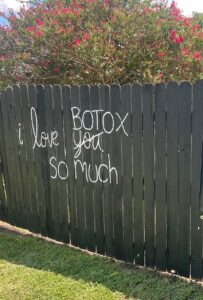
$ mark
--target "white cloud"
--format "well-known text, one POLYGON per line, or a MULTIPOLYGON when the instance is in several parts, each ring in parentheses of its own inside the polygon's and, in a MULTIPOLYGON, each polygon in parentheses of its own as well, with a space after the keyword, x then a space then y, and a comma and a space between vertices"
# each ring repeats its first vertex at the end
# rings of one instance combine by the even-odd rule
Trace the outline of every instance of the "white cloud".
MULTIPOLYGON (((201 0, 178 0, 174 1, 176 2, 178 7, 182 10, 184 14, 189 16, 190 15, 195 11, 196 12, 203 12, 203 1, 201 0)), ((169 1, 172 2, 172 0, 169 1)))
POLYGON ((22 4, 16 0, 0 0, 0 10, 5 12, 6 11, 10 8, 11 8, 16 11, 17 10, 21 7, 19 6, 22 6, 22 4))

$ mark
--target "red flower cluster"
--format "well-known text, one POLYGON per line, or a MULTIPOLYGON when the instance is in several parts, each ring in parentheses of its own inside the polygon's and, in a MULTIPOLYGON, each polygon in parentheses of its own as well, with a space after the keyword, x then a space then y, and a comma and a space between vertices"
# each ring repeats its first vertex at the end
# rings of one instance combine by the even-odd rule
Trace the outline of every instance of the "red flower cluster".
POLYGON ((6 54, 4 55, 0 55, 0 61, 3 61, 1 62, 8 60, 10 58, 10 54, 6 54))
POLYGON ((81 40, 77 39, 74 40, 74 45, 79 46, 81 44, 81 40))
POLYGON ((39 26, 44 26, 45 24, 43 21, 38 18, 38 19, 35 20, 36 24, 39 26))
POLYGON ((30 26, 25 29, 29 32, 35 32, 36 28, 37 27, 31 26, 30 26))
POLYGON ((170 7, 172 11, 172 15, 175 17, 176 21, 179 21, 182 17, 180 9, 177 7, 175 1, 172 2, 170 7))
POLYGON ((89 33, 85 33, 83 36, 82 40, 84 41, 88 41, 90 38, 90 34, 89 33))
POLYGON ((60 72, 60 68, 59 67, 55 67, 54 69, 53 67, 53 71, 55 74, 59 74, 60 72))
POLYGON ((184 56, 188 56, 190 54, 189 50, 185 49, 182 49, 182 53, 184 56))
POLYGON ((27 31, 33 34, 34 34, 35 37, 42 37, 44 35, 43 31, 39 30, 38 28, 34 26, 29 26, 31 27, 27 27, 26 30, 27 31))
POLYGON ((201 59, 201 52, 200 51, 196 51, 194 54, 194 58, 198 60, 201 59))
POLYGON ((200 24, 195 24, 193 28, 193 32, 195 32, 201 29, 201 28, 200 24))
POLYGON ((177 44, 179 44, 183 43, 185 39, 184 38, 183 36, 177 35, 177 34, 176 30, 171 30, 170 33, 170 39, 177 44))
POLYGON ((183 18, 183 21, 184 25, 189 27, 191 24, 191 18, 183 18))
POLYGON ((63 11, 61 12, 65 14, 73 12, 72 8, 68 7, 66 8, 64 8, 60 11, 63 11))
POLYGON ((163 59, 165 55, 165 53, 161 51, 161 52, 158 53, 158 57, 161 59, 163 59))

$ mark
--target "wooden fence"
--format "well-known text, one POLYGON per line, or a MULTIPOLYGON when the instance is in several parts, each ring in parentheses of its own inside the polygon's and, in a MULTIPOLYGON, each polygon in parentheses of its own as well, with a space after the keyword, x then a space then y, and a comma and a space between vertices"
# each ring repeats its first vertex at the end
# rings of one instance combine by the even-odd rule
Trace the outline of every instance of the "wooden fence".
POLYGON ((203 275, 203 234, 202 153, 203 127, 203 80, 192 85, 186 82, 179 85, 175 82, 154 85, 96 86, 57 86, 29 85, 13 86, 0 94, 0 157, 1 161, 0 178, 0 218, 10 223, 73 245, 140 265, 151 266, 161 270, 174 270, 181 275, 201 279, 203 275))

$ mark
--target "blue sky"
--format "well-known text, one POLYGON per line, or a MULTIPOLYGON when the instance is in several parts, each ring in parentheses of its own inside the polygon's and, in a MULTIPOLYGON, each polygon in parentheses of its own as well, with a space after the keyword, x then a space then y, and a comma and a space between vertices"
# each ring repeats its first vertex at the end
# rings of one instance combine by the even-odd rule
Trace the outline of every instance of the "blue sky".
MULTIPOLYGON (((182 10, 185 15, 191 15, 193 11, 202 12, 203 12, 203 0, 176 0, 176 4, 177 3, 179 8, 182 10)), ((21 4, 16 0, 0 0, 0 11, 4 11, 4 12, 8 10, 8 8, 11 8, 15 10, 18 10, 21 4)), ((4 23, 3 22, 2 18, 0 18, 0 24, 4 23)), ((169 0, 169 3, 173 1, 171 0, 169 0)))

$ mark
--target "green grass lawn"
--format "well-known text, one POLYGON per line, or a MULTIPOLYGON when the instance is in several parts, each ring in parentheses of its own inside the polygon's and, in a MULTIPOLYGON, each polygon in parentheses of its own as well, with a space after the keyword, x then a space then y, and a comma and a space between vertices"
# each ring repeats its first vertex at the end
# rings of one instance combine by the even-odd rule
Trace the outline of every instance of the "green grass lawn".
POLYGON ((41 299, 39 300, 47 299, 51 300, 58 299, 88 300, 95 299, 103 300, 108 299, 140 299, 144 300, 163 299, 165 300, 170 299, 178 300, 185 299, 203 299, 203 289, 196 284, 187 282, 171 276, 164 276, 152 271, 129 267, 109 259, 92 255, 64 246, 53 244, 38 238, 13 234, 6 232, 0 231, 0 299, 6 300, 41 299))

